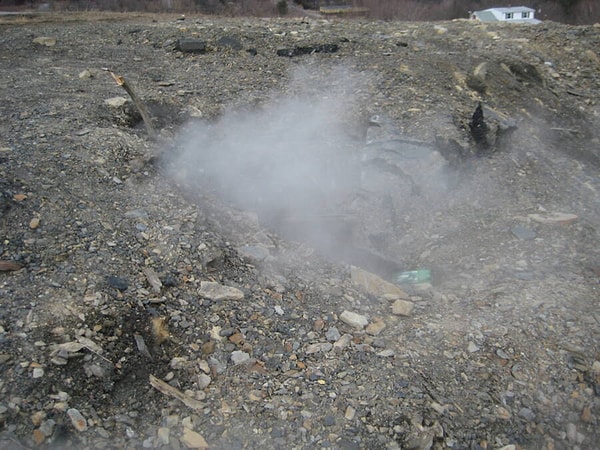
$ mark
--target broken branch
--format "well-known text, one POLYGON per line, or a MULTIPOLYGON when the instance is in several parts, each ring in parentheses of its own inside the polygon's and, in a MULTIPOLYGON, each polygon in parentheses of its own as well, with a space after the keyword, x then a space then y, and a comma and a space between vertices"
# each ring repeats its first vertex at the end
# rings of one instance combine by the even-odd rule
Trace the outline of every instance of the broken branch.
POLYGON ((161 380, 152 375, 149 376, 150 383, 153 387, 162 393, 168 396, 174 397, 182 402, 187 406, 197 411, 201 411, 203 407, 203 403, 187 395, 176 388, 161 380))
POLYGON ((116 75, 108 69, 103 69, 108 71, 116 83, 118 85, 124 88, 132 100, 134 104, 138 110, 142 118, 148 134, 151 139, 154 140, 157 138, 157 134, 155 130, 152 125, 150 117, 144 104, 123 76, 116 75))

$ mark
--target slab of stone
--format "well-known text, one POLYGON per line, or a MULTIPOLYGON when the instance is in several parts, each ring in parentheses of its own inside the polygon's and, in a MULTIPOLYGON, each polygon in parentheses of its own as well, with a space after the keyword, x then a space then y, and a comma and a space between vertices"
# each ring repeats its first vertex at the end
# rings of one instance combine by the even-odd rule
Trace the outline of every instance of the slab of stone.
POLYGON ((378 297, 395 298, 408 298, 408 294, 396 285, 385 280, 379 276, 354 266, 351 266, 351 280, 354 286, 366 294, 378 297))
POLYGON ((364 329, 368 324, 368 319, 363 315, 349 311, 345 310, 340 316, 340 320, 348 325, 349 325, 358 329, 364 329))
POLYGON ((202 281, 200 286, 199 293, 202 297, 217 301, 228 300, 242 300, 244 297, 244 293, 240 290, 236 288, 228 286, 222 285, 216 282, 202 281))

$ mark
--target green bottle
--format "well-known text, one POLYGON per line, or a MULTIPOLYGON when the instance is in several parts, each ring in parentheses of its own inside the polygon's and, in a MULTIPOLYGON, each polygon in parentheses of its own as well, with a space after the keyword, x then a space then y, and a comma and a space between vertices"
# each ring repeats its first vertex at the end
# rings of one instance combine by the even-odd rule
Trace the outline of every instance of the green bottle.
POLYGON ((418 270, 408 271, 399 273, 396 278, 396 282, 403 284, 416 284, 430 282, 431 280, 431 271, 424 269, 420 269, 418 270))

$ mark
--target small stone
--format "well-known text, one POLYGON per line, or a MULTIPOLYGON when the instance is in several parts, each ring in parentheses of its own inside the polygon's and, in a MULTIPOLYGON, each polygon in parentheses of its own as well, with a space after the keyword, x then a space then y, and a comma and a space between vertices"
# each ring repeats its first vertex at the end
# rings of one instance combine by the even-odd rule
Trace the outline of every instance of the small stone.
POLYGON ((395 354, 394 350, 390 349, 385 349, 377 353, 377 356, 382 357, 393 357, 395 354))
POLYGON ((385 323, 382 319, 378 318, 377 318, 367 326, 365 330, 367 334, 375 336, 379 335, 386 327, 385 323))
POLYGON ((239 350, 237 350, 231 353, 231 361, 236 365, 243 363, 249 360, 251 356, 247 353, 239 350))
POLYGON ((39 411, 33 414, 32 413, 31 420, 33 425, 35 426, 39 426, 46 417, 46 413, 43 411, 39 411))
POLYGON ((467 349, 469 353, 474 353, 480 350, 480 349, 474 342, 470 341, 469 341, 467 349))
POLYGON ((56 38, 50 37, 38 37, 33 39, 33 43, 49 47, 55 46, 56 44, 56 38))
POLYGON ((199 389, 203 389, 207 387, 211 382, 212 380, 210 376, 204 373, 202 373, 198 375, 198 385, 199 389))
POLYGON ((71 420, 72 423, 76 430, 82 432, 87 430, 87 424, 86 420, 83 416, 78 410, 74 408, 67 409, 67 414, 71 420))
POLYGON ((585 406, 582 410, 581 416, 581 420, 584 422, 589 423, 592 421, 592 416, 591 409, 589 406, 585 406))
POLYGON ((46 437, 42 432, 41 430, 37 429, 36 428, 33 432, 33 439, 36 445, 40 445, 45 441, 46 437))
POLYGON ((117 96, 118 97, 113 97, 105 100, 104 103, 109 106, 115 108, 119 108, 126 104, 128 101, 125 97, 117 96))
POLYGON ((39 430, 45 435, 43 436, 49 437, 53 434, 56 423, 53 419, 49 419, 45 421, 40 425, 39 430))
POLYGON ((341 333, 339 331, 336 327, 330 327, 325 334, 326 339, 329 341, 335 342, 336 341, 341 337, 341 333))
POLYGON ((128 287, 128 281, 127 279, 115 276, 107 276, 106 279, 107 283, 112 287, 120 291, 125 291, 128 287))
POLYGON ((345 411, 344 416, 347 420, 353 420, 356 414, 356 410, 352 406, 348 406, 345 411))
POLYGON ((32 229, 37 229, 40 225, 41 221, 40 218, 35 217, 30 220, 29 227, 32 229))
POLYGON ((203 436, 196 432, 188 428, 184 428, 182 438, 181 436, 181 441, 187 448, 200 449, 208 449, 208 445, 206 441, 203 436))
POLYGON ((332 415, 328 415, 324 417, 323 421, 323 425, 327 427, 334 426, 336 423, 335 417, 332 415))
POLYGON ((244 299, 244 293, 238 289, 233 287, 222 285, 216 282, 202 281, 199 291, 199 295, 205 298, 216 301, 227 300, 240 300, 244 299))
POLYGON ((170 429, 166 427, 159 427, 157 431, 157 438, 160 444, 167 445, 169 444, 169 441, 170 429))
POLYGON ((308 354, 312 354, 320 352, 325 353, 329 352, 332 348, 333 346, 330 342, 326 342, 324 343, 316 343, 308 345, 305 351, 307 355, 308 354))
POLYGON ((368 323, 368 319, 363 315, 349 311, 345 310, 340 316, 340 320, 348 325, 352 326, 358 329, 362 329, 366 327, 368 323))
POLYGON ((533 421, 534 420, 536 416, 534 412, 529 408, 523 407, 525 408, 521 408, 518 414, 518 415, 524 419, 529 421, 533 421))
POLYGON ((392 313, 395 315, 406 316, 410 316, 414 308, 414 303, 404 300, 399 299, 394 302, 392 306, 392 313))
POLYGON ((333 348, 335 352, 340 352, 347 347, 350 343, 352 339, 352 335, 348 334, 345 334, 339 338, 333 345, 333 348))
POLYGON ((33 378, 35 379, 40 378, 44 376, 44 369, 42 368, 34 368, 32 374, 33 378))
POLYGON ((88 70, 87 69, 82 71, 78 74, 79 79, 87 79, 92 78, 92 73, 88 70))
POLYGON ((500 419, 505 420, 509 420, 511 417, 511 413, 506 408, 502 407, 498 407, 496 411, 496 416, 500 419))
POLYGON ((323 319, 319 318, 315 320, 315 321, 313 324, 313 330, 318 332, 323 330, 325 323, 323 319))

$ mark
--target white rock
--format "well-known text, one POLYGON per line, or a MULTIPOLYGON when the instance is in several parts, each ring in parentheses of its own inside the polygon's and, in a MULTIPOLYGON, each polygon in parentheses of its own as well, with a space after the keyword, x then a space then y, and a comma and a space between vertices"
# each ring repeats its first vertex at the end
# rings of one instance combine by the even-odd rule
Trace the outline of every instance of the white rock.
POLYGON ((212 380, 210 376, 206 374, 202 373, 198 375, 198 386, 201 390, 205 388, 210 384, 212 380))
POLYGON ((236 365, 243 363, 249 360, 250 359, 250 355, 248 353, 238 350, 232 352, 231 357, 231 361, 236 365))
POLYGON ((87 421, 83 416, 78 410, 74 408, 67 409, 67 413, 73 425, 78 431, 82 432, 87 430, 87 421))
POLYGON ((360 314, 345 310, 340 316, 340 320, 345 323, 358 329, 364 329, 368 324, 368 318, 365 316, 360 314))
POLYGON ((119 96, 115 97, 113 97, 105 100, 104 103, 109 106, 115 108, 122 107, 128 101, 126 98, 119 96))
POLYGON ((228 286, 222 285, 216 282, 202 281, 200 286, 199 293, 202 297, 217 301, 224 300, 242 300, 244 297, 244 293, 240 290, 236 288, 228 286))
POLYGON ((392 306, 392 313, 396 315, 406 316, 410 316, 414 308, 414 303, 404 300, 396 300, 392 306))

